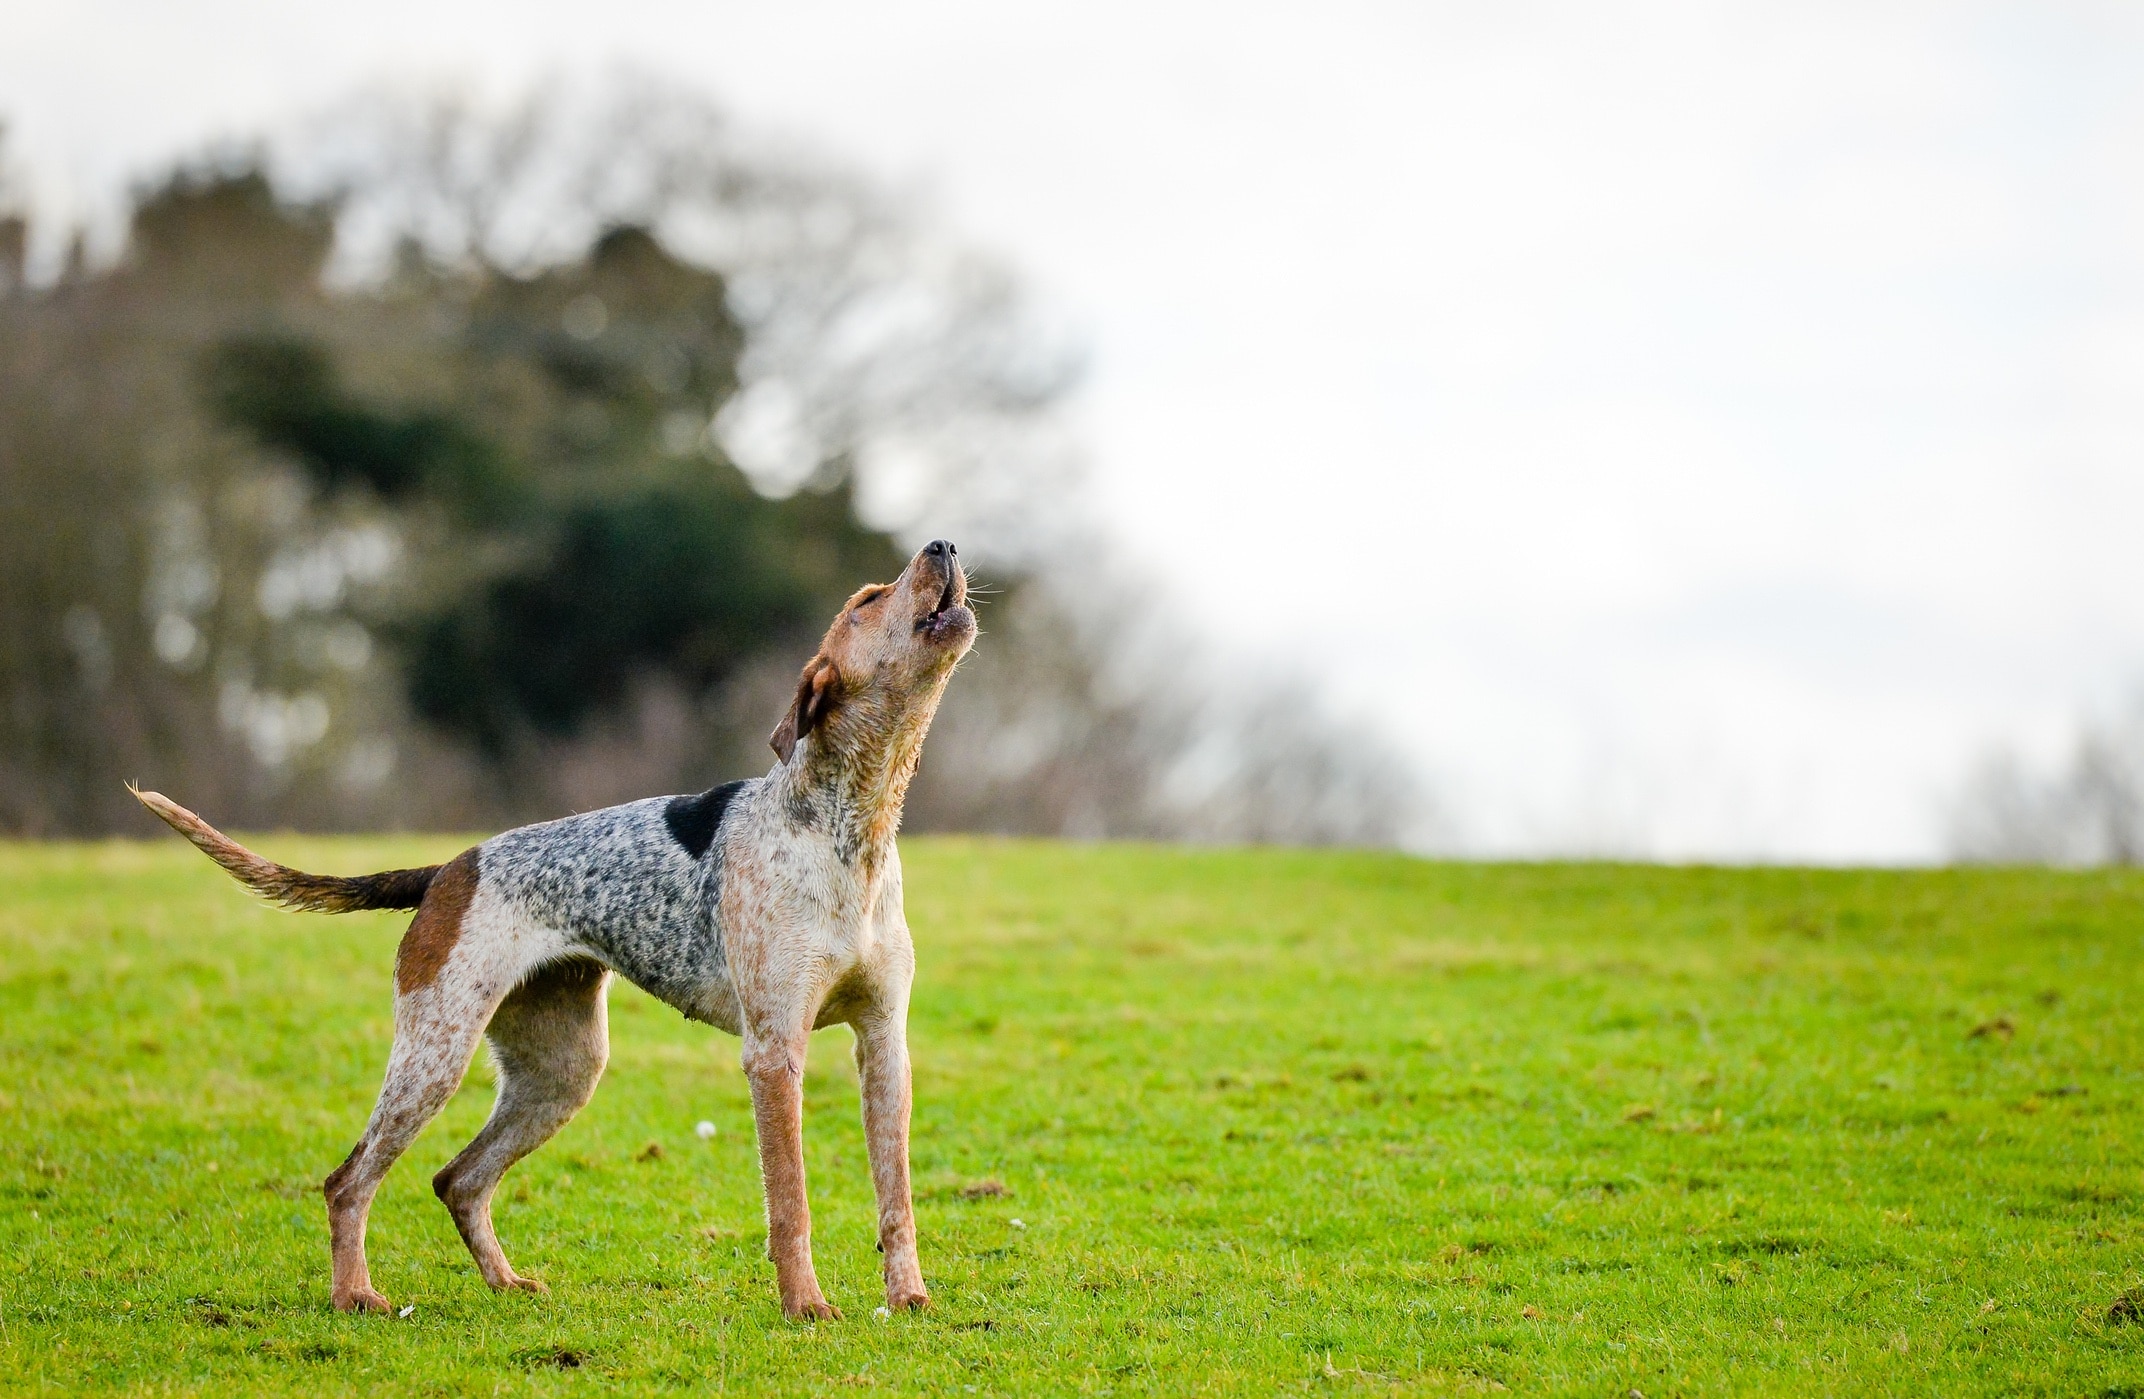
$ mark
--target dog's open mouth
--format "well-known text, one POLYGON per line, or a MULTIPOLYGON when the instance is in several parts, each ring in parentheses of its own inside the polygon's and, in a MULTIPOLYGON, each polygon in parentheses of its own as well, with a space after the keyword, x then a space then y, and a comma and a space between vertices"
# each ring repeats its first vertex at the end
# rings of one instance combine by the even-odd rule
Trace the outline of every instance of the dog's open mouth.
POLYGON ((918 618, 915 624, 915 631, 936 640, 941 638, 957 624, 964 612, 960 599, 962 577, 958 571, 951 571, 948 576, 935 607, 918 618))

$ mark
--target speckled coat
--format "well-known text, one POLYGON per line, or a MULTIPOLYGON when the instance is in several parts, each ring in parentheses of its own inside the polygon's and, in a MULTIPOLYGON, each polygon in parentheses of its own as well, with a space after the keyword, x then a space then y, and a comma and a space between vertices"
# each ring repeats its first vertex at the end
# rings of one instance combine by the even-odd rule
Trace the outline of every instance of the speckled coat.
POLYGON ((767 775, 693 796, 654 798, 505 832, 437 867, 350 878, 303 874, 257 856, 156 792, 139 798, 251 889, 289 907, 328 911, 416 906, 396 960, 395 1037, 381 1094, 358 1145, 326 1181, 335 1306, 347 1310, 389 1307, 370 1282, 364 1246, 368 1209, 387 1170, 460 1085, 480 1037, 489 1040, 499 1071, 498 1099, 482 1131, 433 1179, 486 1281, 498 1289, 546 1290, 511 1267, 493 1231, 490 1202, 504 1172, 556 1132, 590 1097, 607 1060, 606 986, 615 972, 684 1013, 742 1037, 767 1197, 768 1246, 787 1316, 836 1318, 813 1272, 801 1136, 802 1076, 809 1031, 834 1022, 853 1026, 889 1308, 926 1306, 909 1186, 907 1146, 911 1091, 904 1027, 915 956, 905 920, 895 831, 928 725, 954 667, 976 636, 963 573, 952 545, 938 540, 919 553, 894 583, 860 590, 833 623, 771 740, 779 761, 767 775))

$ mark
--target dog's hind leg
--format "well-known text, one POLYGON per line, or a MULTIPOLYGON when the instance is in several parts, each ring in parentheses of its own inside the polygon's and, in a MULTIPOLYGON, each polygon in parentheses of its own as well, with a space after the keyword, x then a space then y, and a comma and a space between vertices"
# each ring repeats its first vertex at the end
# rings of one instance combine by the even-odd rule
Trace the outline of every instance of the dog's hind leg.
POLYGON ((396 967, 395 1036, 382 1089, 360 1143, 324 1184, 331 1229, 334 1304, 341 1310, 386 1310, 389 1302, 371 1286, 365 1252, 366 1221, 371 1203, 387 1171, 460 1086, 482 1031, 501 1002, 541 952, 515 926, 499 923, 496 915, 471 917, 480 887, 478 854, 472 850, 446 865, 432 883, 398 951, 396 967))
POLYGON ((388 1310, 389 1301, 371 1286, 365 1250, 366 1223, 370 1205, 388 1170, 458 1089, 473 1055, 477 1038, 500 995, 480 985, 459 984, 448 975, 418 991, 397 996, 395 1037, 383 1086, 362 1138, 341 1166, 328 1177, 323 1188, 329 1214, 333 1268, 332 1298, 339 1310, 388 1310))
POLYGON ((589 1101, 607 1061, 606 968, 587 960, 569 960, 540 969, 505 998, 486 1029, 499 1075, 498 1095, 492 1113, 478 1135, 433 1179, 434 1191, 448 1208, 485 1281, 494 1288, 546 1292, 542 1282, 517 1275, 496 1239, 490 1209, 493 1192, 506 1171, 549 1139, 589 1101))

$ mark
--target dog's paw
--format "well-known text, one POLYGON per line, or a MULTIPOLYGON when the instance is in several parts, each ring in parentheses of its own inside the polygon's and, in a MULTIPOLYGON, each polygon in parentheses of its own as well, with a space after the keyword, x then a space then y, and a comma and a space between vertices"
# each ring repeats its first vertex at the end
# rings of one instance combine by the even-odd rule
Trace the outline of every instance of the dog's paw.
POLYGON ((550 1291, 547 1285, 540 1280, 534 1278, 514 1276, 499 1290, 514 1290, 547 1297, 550 1291))
POLYGON ((784 1301, 783 1308, 785 1316, 788 1320, 822 1321, 833 1321, 843 1319, 840 1310, 821 1298, 784 1301))
POLYGON ((931 1305, 931 1300, 926 1290, 920 1284, 911 1288, 889 1289, 887 1294, 886 1305, 889 1311, 914 1310, 918 1311, 926 1309, 931 1305))
POLYGON ((348 1313, 376 1312, 385 1313, 393 1309, 389 1300, 372 1288, 357 1288, 346 1294, 335 1296, 333 1302, 337 1310, 348 1313))

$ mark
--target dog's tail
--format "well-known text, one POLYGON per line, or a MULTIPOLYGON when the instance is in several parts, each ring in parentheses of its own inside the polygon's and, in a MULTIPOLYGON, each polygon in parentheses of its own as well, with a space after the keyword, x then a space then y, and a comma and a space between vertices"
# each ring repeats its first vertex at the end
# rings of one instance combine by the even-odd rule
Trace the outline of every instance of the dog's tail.
POLYGON ((362 910, 417 908, 441 866, 388 871, 364 876, 346 877, 314 875, 284 867, 239 845, 195 814, 156 792, 145 792, 129 783, 129 790, 150 810, 240 882, 270 902, 295 910, 337 913, 362 910))

